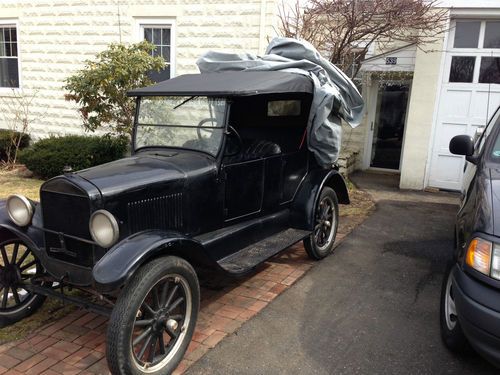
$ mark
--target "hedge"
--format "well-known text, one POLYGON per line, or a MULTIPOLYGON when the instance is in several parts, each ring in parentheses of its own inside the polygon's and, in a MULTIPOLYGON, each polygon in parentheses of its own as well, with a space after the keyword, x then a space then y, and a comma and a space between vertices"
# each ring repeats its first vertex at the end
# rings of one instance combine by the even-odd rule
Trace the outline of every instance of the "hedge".
POLYGON ((75 171, 87 168, 115 160, 124 156, 127 150, 128 142, 127 138, 106 136, 101 137, 95 136, 85 136, 71 135, 57 137, 53 136, 36 142, 33 146, 22 151, 19 156, 19 161, 22 163, 37 176, 41 178, 46 179, 62 174, 65 166, 69 166, 75 171))
MULTIPOLYGON (((7 161, 7 156, 8 149, 12 142, 14 135, 18 140, 20 136, 20 140, 19 149, 23 149, 29 146, 30 142, 30 136, 27 134, 23 134, 19 132, 15 132, 11 130, 0 129, 0 160, 7 161)), ((14 157, 13 152, 15 151, 11 147, 11 157, 14 157)))

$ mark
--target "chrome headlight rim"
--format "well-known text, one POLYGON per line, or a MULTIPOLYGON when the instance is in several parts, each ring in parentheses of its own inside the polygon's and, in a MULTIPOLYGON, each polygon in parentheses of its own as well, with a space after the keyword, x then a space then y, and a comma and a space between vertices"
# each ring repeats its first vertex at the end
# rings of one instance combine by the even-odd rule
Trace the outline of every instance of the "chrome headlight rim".
POLYGON ((32 202, 26 197, 22 195, 18 194, 13 194, 7 197, 6 204, 6 208, 10 219, 17 225, 21 227, 28 226, 32 221, 34 214, 34 206, 32 202), (15 199, 20 200, 23 205, 26 209, 27 213, 27 219, 24 221, 19 221, 12 213, 10 208, 11 202, 15 199))
POLYGON ((89 230, 93 240, 100 246, 104 248, 108 248, 115 244, 119 237, 119 227, 118 222, 114 215, 108 211, 103 209, 101 209, 94 212, 91 216, 89 222, 89 230), (103 243, 95 234, 93 228, 93 222, 96 216, 104 214, 108 221, 111 226, 113 235, 111 240, 107 243, 103 243))

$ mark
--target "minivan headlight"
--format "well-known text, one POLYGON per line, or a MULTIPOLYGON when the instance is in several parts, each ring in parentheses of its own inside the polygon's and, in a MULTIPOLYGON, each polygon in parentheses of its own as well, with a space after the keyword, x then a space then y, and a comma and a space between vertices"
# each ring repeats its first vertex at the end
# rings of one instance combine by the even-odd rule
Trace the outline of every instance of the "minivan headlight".
POLYGON ((118 223, 115 217, 109 212, 105 210, 98 210, 93 213, 90 219, 89 227, 91 235, 94 241, 100 246, 104 248, 108 248, 112 246, 118 240, 119 234, 119 230, 118 223))
POLYGON ((24 196, 16 194, 10 195, 7 199, 6 206, 8 214, 11 220, 17 225, 22 227, 26 226, 30 224, 34 213, 34 208, 32 203, 24 196))
POLYGON ((470 243, 465 256, 465 263, 472 268, 481 273, 497 280, 500 280, 500 244, 495 243, 479 238, 474 238, 470 243))

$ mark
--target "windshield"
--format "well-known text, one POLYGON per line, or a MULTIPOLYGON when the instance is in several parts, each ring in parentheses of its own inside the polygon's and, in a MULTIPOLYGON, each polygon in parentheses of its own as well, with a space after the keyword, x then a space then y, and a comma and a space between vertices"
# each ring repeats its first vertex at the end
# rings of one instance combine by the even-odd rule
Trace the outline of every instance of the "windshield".
POLYGON ((221 98, 213 98, 193 96, 189 97, 171 96, 163 96, 159 97, 143 97, 140 101, 135 137, 135 150, 146 147, 170 147, 192 149, 202 151, 216 156, 220 147, 223 133, 224 119, 226 107, 226 100, 221 98))
MULTIPOLYGON (((499 163, 500 161, 500 132, 497 132, 495 143, 494 143, 492 148, 491 149, 490 157, 489 159, 494 162, 499 163)), ((500 107, 499 107, 488 124, 488 125, 484 133, 484 138, 486 138, 491 131, 495 128, 499 128, 497 127, 500 126, 500 107)))

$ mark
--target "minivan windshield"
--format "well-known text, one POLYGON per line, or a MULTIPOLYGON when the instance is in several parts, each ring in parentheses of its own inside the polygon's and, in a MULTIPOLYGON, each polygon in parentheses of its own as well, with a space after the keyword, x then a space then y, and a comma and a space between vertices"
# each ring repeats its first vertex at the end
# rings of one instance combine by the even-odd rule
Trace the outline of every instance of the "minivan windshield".
POLYGON ((144 97, 140 99, 135 136, 135 150, 151 147, 170 147, 197 150, 216 156, 221 145, 226 107, 226 100, 222 98, 213 98, 198 96, 156 96, 154 97, 144 97))
MULTIPOLYGON (((498 131, 496 135, 495 141, 491 149, 489 157, 490 160, 496 163, 500 163, 500 131, 498 131)), ((495 133, 494 129, 498 129, 500 125, 500 106, 496 111, 488 125, 485 132, 489 133, 489 132, 493 131, 493 135, 495 133)), ((488 134, 485 134, 486 138, 488 134)))

